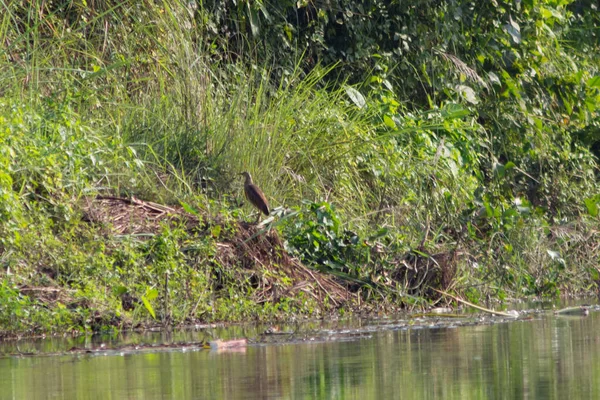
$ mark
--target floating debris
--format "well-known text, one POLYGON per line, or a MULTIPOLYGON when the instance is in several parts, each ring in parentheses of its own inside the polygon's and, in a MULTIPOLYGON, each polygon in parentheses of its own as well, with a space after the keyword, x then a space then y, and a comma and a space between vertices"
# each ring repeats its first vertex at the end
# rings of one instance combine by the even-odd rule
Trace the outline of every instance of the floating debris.
POLYGON ((241 349, 245 349, 247 345, 247 338, 242 339, 226 340, 217 340, 209 342, 211 350, 230 350, 234 349, 237 350, 241 349))
POLYGON ((435 307, 430 310, 429 313, 434 314, 445 314, 450 313, 454 310, 452 308, 448 307, 435 307))
POLYGON ((554 311, 554 314, 558 316, 588 316, 589 314, 589 310, 587 307, 581 306, 577 306, 579 307, 572 307, 566 308, 559 310, 554 311))

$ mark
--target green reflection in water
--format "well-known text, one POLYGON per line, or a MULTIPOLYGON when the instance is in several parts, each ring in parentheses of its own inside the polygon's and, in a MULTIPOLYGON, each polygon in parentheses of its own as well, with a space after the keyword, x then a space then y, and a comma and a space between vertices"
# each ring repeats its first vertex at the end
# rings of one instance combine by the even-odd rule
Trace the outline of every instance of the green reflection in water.
POLYGON ((308 343, 248 347, 244 352, 218 353, 207 351, 184 352, 180 351, 102 356, 62 356, 0 359, 0 399, 268 399, 362 399, 522 399, 600 399, 600 313, 592 312, 588 318, 567 318, 544 317, 535 320, 469 327, 376 332, 372 338, 355 341, 308 343))

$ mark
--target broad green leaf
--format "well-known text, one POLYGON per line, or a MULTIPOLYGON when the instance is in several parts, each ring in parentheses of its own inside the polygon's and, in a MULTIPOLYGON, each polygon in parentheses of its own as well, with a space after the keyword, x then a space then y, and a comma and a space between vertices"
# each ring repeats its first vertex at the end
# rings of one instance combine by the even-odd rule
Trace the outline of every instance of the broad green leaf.
POLYGON ((520 28, 519 24, 512 20, 512 17, 508 17, 510 18, 508 24, 504 25, 504 28, 509 34, 512 38, 515 43, 518 44, 521 42, 521 37, 520 28))
POLYGON ((488 79, 492 85, 501 86, 501 82, 499 77, 498 76, 498 75, 493 72, 488 72, 488 79))
POLYGON ((361 93, 357 90, 351 87, 346 87, 346 92, 354 104, 358 107, 362 109, 366 104, 366 102, 364 98, 361 93))
POLYGON ((588 87, 593 88, 600 88, 600 76, 595 76, 587 81, 587 83, 588 87))
POLYGON ((128 292, 128 291, 127 287, 120 285, 119 286, 113 287, 113 293, 118 296, 128 292))
POLYGON ((154 289, 148 289, 145 294, 145 297, 149 300, 153 300, 158 297, 158 290, 153 288, 154 289))
POLYGON ((391 83, 386 79, 382 80, 383 85, 390 91, 393 92, 393 87, 391 83))
POLYGON ((465 85, 457 85, 455 89, 460 95, 463 98, 468 102, 472 104, 477 104, 480 102, 479 101, 474 90, 470 87, 465 85))
POLYGON ((564 265, 565 263, 564 259, 561 257, 560 253, 555 251, 549 250, 547 250, 547 254, 551 257, 552 260, 559 262, 559 263, 564 265))
POLYGON ((446 160, 449 168, 454 177, 457 177, 458 175, 459 169, 455 161, 451 159, 447 158, 446 160))
POLYGON ((448 119, 461 118, 469 115, 470 114, 469 110, 468 110, 461 105, 456 103, 449 103, 443 108, 442 113, 443 116, 448 119))
POLYGON ((598 97, 588 97, 585 99, 585 103, 587 110, 594 113, 600 104, 600 96, 596 96, 598 97))
POLYGON ((389 127, 393 129, 395 129, 397 128, 395 123, 392 118, 387 115, 384 115, 383 119, 385 124, 389 127))
POLYGON ((599 214, 599 209, 598 204, 595 199, 595 198, 592 197, 584 200, 588 213, 593 217, 597 217, 599 214))
POLYGON ((544 19, 547 19, 551 17, 552 15, 551 11, 548 9, 544 7, 541 7, 540 9, 540 13, 544 19))
POLYGON ((563 16, 559 11, 552 7, 540 7, 540 11, 543 18, 545 19, 554 18, 558 20, 564 20, 563 16))

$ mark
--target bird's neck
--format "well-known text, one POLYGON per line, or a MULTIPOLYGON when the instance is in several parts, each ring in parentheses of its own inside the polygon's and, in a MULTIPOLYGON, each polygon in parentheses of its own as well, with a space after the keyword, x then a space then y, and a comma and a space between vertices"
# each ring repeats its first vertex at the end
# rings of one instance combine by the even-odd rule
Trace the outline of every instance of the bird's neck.
POLYGON ((247 176, 246 174, 245 181, 245 185, 249 185, 253 184, 252 177, 248 174, 247 176))

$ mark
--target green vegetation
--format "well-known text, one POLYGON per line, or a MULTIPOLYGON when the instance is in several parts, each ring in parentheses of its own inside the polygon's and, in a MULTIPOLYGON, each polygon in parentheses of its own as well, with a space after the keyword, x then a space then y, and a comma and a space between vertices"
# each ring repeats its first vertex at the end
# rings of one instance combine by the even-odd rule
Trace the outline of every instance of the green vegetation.
POLYGON ((289 318, 293 315, 320 316, 324 313, 425 305, 439 298, 436 288, 464 295, 469 301, 592 293, 600 279, 598 159, 600 152, 600 13, 593 1, 494 1, 483 4, 465 1, 334 1, 322 6, 311 2, 226 1, 222 2, 147 2, 125 1, 3 2, 0 34, 0 330, 3 334, 94 330, 136 326, 154 321, 165 324, 201 321, 289 318), (250 207, 241 205, 241 170, 249 170, 278 213, 265 229, 248 226, 250 207))

